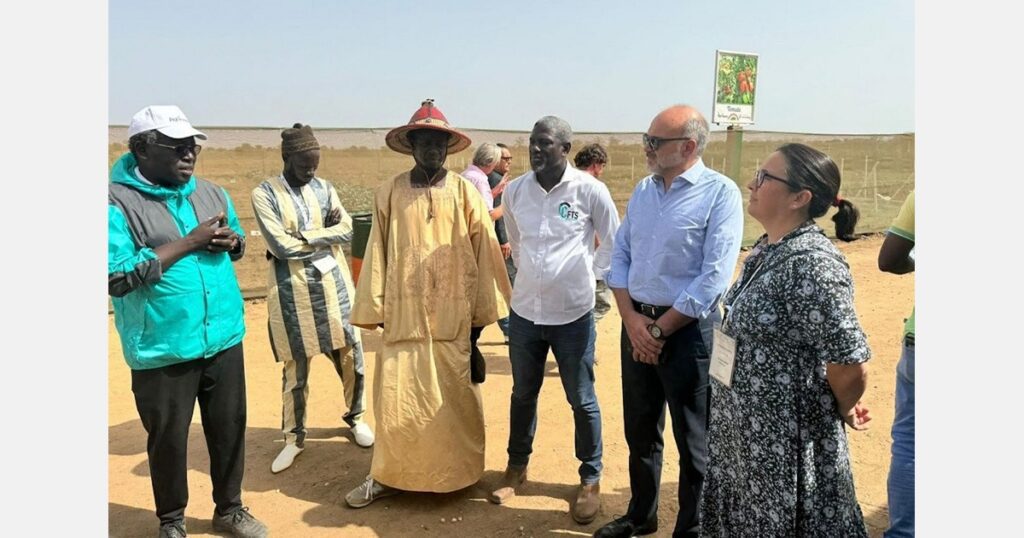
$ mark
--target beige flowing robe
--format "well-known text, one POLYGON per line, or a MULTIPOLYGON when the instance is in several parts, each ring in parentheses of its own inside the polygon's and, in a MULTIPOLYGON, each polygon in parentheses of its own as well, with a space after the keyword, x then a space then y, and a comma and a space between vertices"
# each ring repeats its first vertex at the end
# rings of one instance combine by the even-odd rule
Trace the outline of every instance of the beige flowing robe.
POLYGON ((370 476, 383 484, 408 491, 451 492, 477 483, 484 470, 485 431, 480 387, 470 381, 470 327, 482 327, 508 315, 508 300, 512 290, 485 202, 469 181, 449 171, 441 184, 430 188, 412 188, 408 171, 381 185, 375 192, 373 220, 350 321, 368 329, 384 323, 382 345, 376 356, 372 403, 377 426, 370 476))

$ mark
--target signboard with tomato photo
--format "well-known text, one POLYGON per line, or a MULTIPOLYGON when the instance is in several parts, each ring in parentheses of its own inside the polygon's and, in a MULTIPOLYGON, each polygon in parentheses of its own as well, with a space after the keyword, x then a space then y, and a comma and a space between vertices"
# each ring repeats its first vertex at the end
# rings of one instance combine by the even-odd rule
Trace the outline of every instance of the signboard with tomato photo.
POLYGON ((713 122, 717 124, 723 123, 737 125, 753 123, 758 56, 757 54, 716 50, 715 86, 715 100, 713 108, 713 122))

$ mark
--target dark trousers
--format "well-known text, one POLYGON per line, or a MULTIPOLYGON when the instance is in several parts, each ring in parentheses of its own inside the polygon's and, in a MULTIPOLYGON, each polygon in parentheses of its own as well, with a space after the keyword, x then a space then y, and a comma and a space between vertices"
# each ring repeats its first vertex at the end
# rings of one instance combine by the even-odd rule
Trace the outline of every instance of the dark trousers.
POLYGON ((184 520, 184 513, 188 500, 187 467, 187 440, 195 403, 198 398, 203 427, 210 458, 210 468, 216 512, 223 515, 241 508, 241 485, 244 467, 244 437, 246 422, 246 395, 242 344, 240 343, 208 359, 199 359, 154 369, 132 371, 132 389, 141 421, 148 434, 147 453, 157 515, 161 524, 184 520))
POLYGON ((672 418, 673 433, 680 455, 679 487, 678 492, 679 512, 673 536, 699 536, 699 504, 707 463, 706 434, 711 393, 708 385, 709 353, 698 322, 692 322, 667 338, 656 366, 633 361, 631 344, 624 326, 621 335, 621 357, 625 435, 629 450, 629 469, 631 496, 627 514, 634 522, 641 525, 657 517, 660 482, 663 459, 663 436, 666 402, 672 418))

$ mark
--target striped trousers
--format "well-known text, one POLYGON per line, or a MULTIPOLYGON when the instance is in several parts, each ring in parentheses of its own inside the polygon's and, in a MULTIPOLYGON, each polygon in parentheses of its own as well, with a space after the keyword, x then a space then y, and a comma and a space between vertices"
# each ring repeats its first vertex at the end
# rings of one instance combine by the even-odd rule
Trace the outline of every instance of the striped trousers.
MULTIPOLYGON (((282 413, 282 428, 286 443, 293 443, 303 448, 306 435, 305 420, 306 404, 308 400, 310 357, 303 357, 283 362, 282 413)), ((358 340, 354 345, 334 350, 328 355, 342 383, 345 401, 348 411, 342 418, 350 427, 361 421, 366 408, 365 403, 364 365, 362 345, 358 340)))

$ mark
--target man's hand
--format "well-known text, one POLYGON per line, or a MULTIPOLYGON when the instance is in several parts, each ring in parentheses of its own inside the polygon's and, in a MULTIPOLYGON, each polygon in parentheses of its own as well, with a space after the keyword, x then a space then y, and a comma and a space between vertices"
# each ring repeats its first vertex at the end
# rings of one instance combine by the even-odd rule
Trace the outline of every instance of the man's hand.
POLYGON ((214 230, 213 236, 207 246, 207 250, 211 252, 226 252, 233 251, 238 245, 239 237, 234 230, 227 226, 222 226, 214 230))
POLYGON ((500 247, 502 254, 505 259, 509 258, 511 254, 511 247, 509 243, 505 243, 500 245, 500 247))
POLYGON ((655 339, 648 331, 647 326, 655 321, 644 315, 634 311, 622 320, 633 348, 633 360, 640 362, 653 365, 658 363, 659 356, 664 345, 663 341, 655 339))
POLYGON ((870 415, 869 409, 861 403, 858 402, 843 419, 852 429, 859 431, 864 431, 870 428, 866 424, 871 421, 872 417, 870 415))
POLYGON ((496 197, 502 193, 508 184, 510 180, 510 173, 506 172, 499 183, 492 189, 492 197, 496 197))
POLYGON ((324 227, 330 227, 336 225, 341 222, 341 210, 337 207, 333 207, 328 213, 324 221, 324 227))
POLYGON ((222 229, 221 222, 225 216, 223 212, 200 223, 194 229, 187 234, 185 238, 188 245, 189 251, 206 250, 212 250, 210 247, 215 244, 222 244, 225 238, 220 231, 222 229), (221 243, 213 243, 214 239, 220 239, 221 243))

